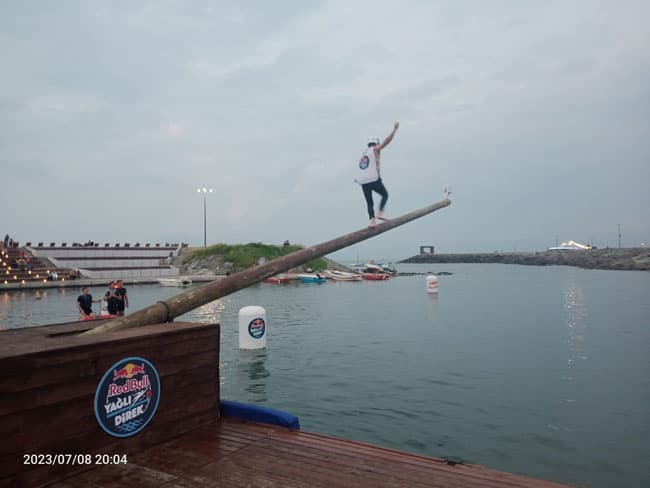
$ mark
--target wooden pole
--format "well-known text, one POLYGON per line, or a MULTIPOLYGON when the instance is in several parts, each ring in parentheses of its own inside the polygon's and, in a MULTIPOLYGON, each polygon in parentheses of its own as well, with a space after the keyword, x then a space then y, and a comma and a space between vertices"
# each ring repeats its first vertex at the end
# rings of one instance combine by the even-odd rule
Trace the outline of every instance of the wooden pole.
POLYGON ((113 319, 108 323, 85 332, 84 334, 92 334, 166 322, 170 322, 175 318, 203 305, 270 277, 354 244, 378 235, 452 204, 449 198, 445 199, 431 205, 384 222, 374 227, 368 227, 275 259, 263 265, 253 267, 233 274, 229 276, 186 291, 168 299, 157 303, 124 317, 113 319))

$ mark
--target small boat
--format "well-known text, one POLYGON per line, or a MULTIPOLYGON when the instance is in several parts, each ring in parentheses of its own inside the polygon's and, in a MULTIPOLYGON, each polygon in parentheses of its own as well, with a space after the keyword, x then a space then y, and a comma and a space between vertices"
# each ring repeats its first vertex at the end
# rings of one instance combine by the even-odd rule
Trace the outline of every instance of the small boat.
POLYGON ((277 275, 262 280, 266 283, 277 284, 284 284, 289 283, 291 282, 291 278, 287 275, 277 275))
POLYGON ((186 277, 180 277, 176 278, 160 278, 157 280, 161 286, 169 286, 184 287, 188 286, 192 284, 192 280, 186 277))
POLYGON ((380 266, 383 270, 383 272, 393 275, 397 274, 397 270, 393 267, 389 265, 380 264, 377 266, 380 266))
POLYGON ((387 280, 389 279, 391 275, 387 273, 381 273, 373 272, 371 273, 363 273, 363 278, 367 280, 387 280))
POLYGON ((392 274, 385 269, 380 265, 372 263, 368 263, 360 272, 365 280, 377 280, 379 281, 384 280, 388 280, 392 274))
POLYGON ((95 315, 95 314, 88 316, 80 316, 79 319, 80 322, 85 321, 97 320, 101 320, 113 318, 118 317, 117 315, 111 315, 107 313, 105 314, 95 315))
POLYGON ((362 274, 369 273, 382 273, 391 275, 395 275, 397 273, 395 269, 391 267, 373 263, 368 263, 360 267, 355 267, 355 272, 362 273, 362 274))
POLYGON ((304 283, 322 283, 327 281, 327 278, 318 274, 303 274, 299 275, 299 280, 304 283))
POLYGON ((363 281, 363 276, 358 273, 354 273, 346 272, 335 270, 325 270, 323 273, 326 277, 336 281, 363 281))
POLYGON ((391 271, 385 267, 381 265, 372 263, 368 263, 370 264, 366 264, 365 268, 363 270, 364 273, 384 273, 391 274, 391 271))
POLYGON ((97 315, 93 314, 92 316, 80 317, 80 321, 94 320, 97 319, 97 320, 108 319, 118 317, 118 315, 114 314, 110 314, 109 312, 106 304, 103 304, 98 314, 97 315))

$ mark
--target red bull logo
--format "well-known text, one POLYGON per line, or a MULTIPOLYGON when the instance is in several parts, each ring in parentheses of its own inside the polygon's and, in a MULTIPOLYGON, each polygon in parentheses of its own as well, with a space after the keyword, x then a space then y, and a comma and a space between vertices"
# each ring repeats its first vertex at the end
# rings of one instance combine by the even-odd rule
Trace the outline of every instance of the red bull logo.
POLYGON ((359 162, 359 168, 363 170, 365 170, 369 165, 369 161, 370 163, 368 156, 364 154, 361 158, 359 162))
POLYGON ((104 431, 116 437, 125 437, 133 435, 143 429, 152 418, 157 408, 160 396, 160 382, 158 374, 154 366, 147 359, 130 357, 117 362, 106 372, 98 386, 95 397, 95 412, 97 420, 104 431))
POLYGON ((150 385, 149 377, 148 375, 144 375, 141 380, 133 379, 128 380, 122 385, 115 383, 110 383, 109 388, 108 395, 109 397, 118 395, 132 391, 140 390, 146 388, 150 385))
POLYGON ((265 331, 265 320, 261 318, 257 318, 252 320, 249 324, 248 329, 250 336, 256 339, 260 339, 264 335, 265 331))
POLYGON ((145 370, 144 368, 144 364, 138 365, 130 363, 119 369, 114 370, 114 374, 113 379, 123 378, 130 379, 137 374, 144 374, 145 370))

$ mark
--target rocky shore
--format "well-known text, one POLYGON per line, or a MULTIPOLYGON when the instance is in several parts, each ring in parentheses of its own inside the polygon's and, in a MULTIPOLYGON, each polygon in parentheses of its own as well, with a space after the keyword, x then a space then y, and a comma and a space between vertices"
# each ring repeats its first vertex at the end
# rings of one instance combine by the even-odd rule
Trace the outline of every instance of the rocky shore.
POLYGON ((558 265, 574 266, 589 269, 626 270, 650 271, 650 248, 605 248, 603 249, 527 252, 498 253, 432 254, 420 254, 401 261, 401 263, 493 263, 531 265, 541 266, 558 265))

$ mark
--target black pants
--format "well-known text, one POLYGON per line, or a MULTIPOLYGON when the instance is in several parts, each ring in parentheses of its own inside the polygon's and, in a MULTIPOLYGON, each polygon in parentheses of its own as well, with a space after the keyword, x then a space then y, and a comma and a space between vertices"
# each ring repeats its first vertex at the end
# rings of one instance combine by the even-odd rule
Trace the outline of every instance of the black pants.
POLYGON ((117 315, 118 309, 118 300, 114 298, 109 298, 107 302, 107 310, 109 314, 113 315, 117 315))
POLYGON ((368 214, 370 219, 375 217, 374 209, 374 205, 372 193, 374 191, 381 195, 380 208, 379 206, 380 212, 384 210, 386 203, 388 199, 388 193, 380 177, 377 181, 369 183, 363 184, 362 187, 363 192, 367 205, 368 214))

